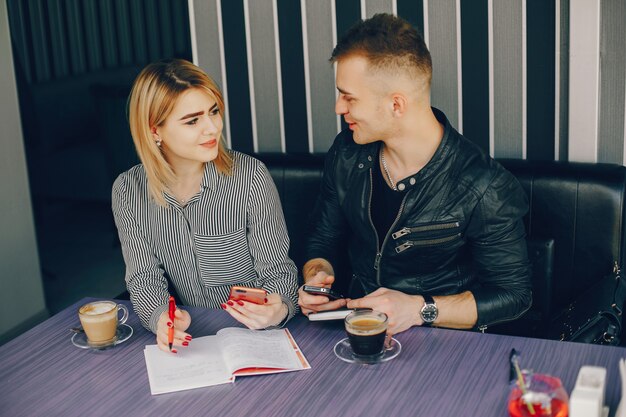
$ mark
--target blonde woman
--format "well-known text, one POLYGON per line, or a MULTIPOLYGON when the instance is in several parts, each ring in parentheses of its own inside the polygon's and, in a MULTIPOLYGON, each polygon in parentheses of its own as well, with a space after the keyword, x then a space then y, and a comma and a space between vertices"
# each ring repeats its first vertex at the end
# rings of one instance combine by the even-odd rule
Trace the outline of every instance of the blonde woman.
POLYGON ((174 347, 188 346, 192 337, 185 332, 192 320, 186 311, 177 309, 174 324, 168 319, 167 305, 171 287, 175 290, 181 304, 224 309, 245 326, 256 329, 282 325, 296 313, 297 270, 288 256, 289 241, 279 199, 273 182, 265 166, 254 158, 225 148, 222 135, 224 105, 221 93, 211 78, 198 67, 184 60, 170 60, 147 65, 135 80, 129 100, 129 122, 134 143, 142 163, 121 174, 114 183, 112 192, 113 210, 126 265, 126 283, 134 309, 145 327, 155 333, 159 347, 168 351, 168 327, 175 327, 174 347), (268 294, 264 304, 229 300, 230 288, 235 285, 264 288, 268 294))

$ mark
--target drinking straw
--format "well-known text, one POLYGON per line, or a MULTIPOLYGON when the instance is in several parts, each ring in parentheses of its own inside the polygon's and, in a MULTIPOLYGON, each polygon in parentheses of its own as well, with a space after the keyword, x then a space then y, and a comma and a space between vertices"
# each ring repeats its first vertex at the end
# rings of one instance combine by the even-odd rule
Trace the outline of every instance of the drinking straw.
POLYGON ((518 359, 518 354, 516 350, 512 348, 510 355, 510 362, 514 368, 517 380, 518 385, 522 392, 522 399, 525 403, 531 415, 535 415, 535 411, 533 406, 531 402, 524 399, 524 397, 527 393, 526 384, 524 380, 523 375, 519 366, 518 359))

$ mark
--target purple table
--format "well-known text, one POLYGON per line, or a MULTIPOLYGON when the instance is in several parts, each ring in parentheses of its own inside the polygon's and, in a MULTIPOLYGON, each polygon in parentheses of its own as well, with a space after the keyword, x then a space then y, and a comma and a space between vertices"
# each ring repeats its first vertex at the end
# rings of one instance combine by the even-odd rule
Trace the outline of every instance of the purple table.
MULTIPOLYGON (((77 308, 91 299, 85 299, 61 312, 0 348, 0 415, 5 416, 218 416, 222 417, 251 416, 443 416, 507 416, 506 403, 508 392, 508 355, 512 346, 521 351, 522 366, 561 377, 567 391, 571 393, 579 368, 583 365, 605 366, 608 371, 606 402, 613 415, 619 400, 618 358, 626 356, 626 349, 439 329, 415 328, 396 336, 404 348, 399 357, 382 365, 370 366, 344 363, 334 356, 333 345, 345 336, 340 322, 310 323, 303 317, 294 318, 288 326, 313 369, 290 373, 238 378, 236 383, 156 396, 150 394, 143 352, 144 345, 154 343, 154 336, 140 326, 136 315, 131 314, 128 323, 135 329, 131 339, 111 349, 98 352, 76 348, 71 344, 69 328, 78 324, 77 308)), ((225 312, 190 307, 193 320, 190 333, 195 336, 211 335, 223 327, 238 325, 225 312)))

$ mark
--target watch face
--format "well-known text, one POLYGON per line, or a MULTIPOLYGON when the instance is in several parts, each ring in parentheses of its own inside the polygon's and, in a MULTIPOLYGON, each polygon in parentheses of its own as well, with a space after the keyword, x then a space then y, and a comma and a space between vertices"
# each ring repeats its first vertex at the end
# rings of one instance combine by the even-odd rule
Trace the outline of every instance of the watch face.
POLYGON ((438 315, 438 309, 435 304, 425 304, 421 310, 421 316, 423 321, 429 323, 430 323, 434 322, 438 315))

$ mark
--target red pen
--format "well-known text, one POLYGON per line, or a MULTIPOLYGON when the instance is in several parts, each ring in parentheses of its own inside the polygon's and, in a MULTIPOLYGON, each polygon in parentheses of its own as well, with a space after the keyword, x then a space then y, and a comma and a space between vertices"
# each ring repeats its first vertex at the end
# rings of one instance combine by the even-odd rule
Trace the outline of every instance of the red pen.
POLYGON ((171 322, 171 326, 168 331, 168 338, 169 350, 171 351, 172 349, 174 337, 174 323, 176 306, 174 297, 170 295, 169 300, 169 317, 171 322))

